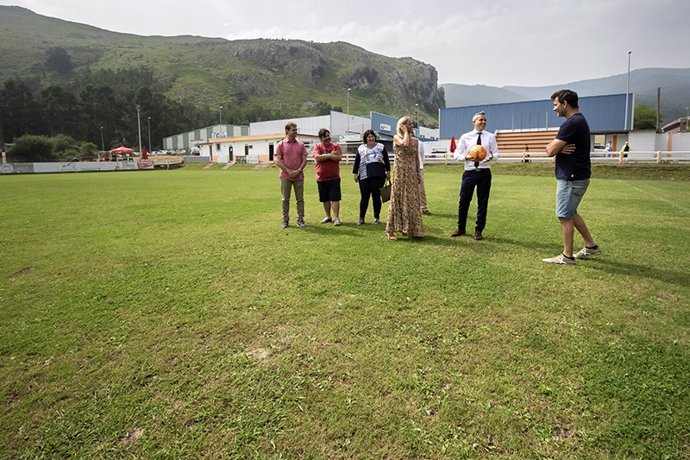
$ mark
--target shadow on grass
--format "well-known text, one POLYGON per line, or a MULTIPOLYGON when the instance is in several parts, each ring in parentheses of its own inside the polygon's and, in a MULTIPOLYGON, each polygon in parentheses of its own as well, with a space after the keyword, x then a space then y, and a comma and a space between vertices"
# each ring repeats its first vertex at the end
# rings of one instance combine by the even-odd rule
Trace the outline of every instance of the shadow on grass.
POLYGON ((655 268, 654 267, 623 262, 616 260, 607 259, 602 257, 588 259, 579 263, 587 264, 590 268, 606 272, 615 275, 621 275, 634 277, 639 276, 655 280, 672 283, 684 287, 690 285, 690 276, 686 272, 655 268))
MULTIPOLYGON (((354 223, 344 223, 340 226, 336 227, 331 224, 322 224, 309 225, 302 230, 313 234, 328 236, 339 234, 344 234, 358 237, 380 239, 386 242, 385 233, 386 225, 384 221, 380 225, 372 224, 357 225, 354 223)), ((452 230, 448 230, 447 236, 440 236, 431 234, 427 232, 425 237, 421 238, 408 237, 399 232, 395 232, 397 240, 389 242, 391 243, 397 242, 426 245, 431 244, 439 246, 462 246, 463 242, 467 244, 479 244, 480 242, 473 241, 471 237, 464 237, 460 239, 449 237, 452 230)), ((440 230, 437 228, 433 228, 435 232, 440 230)))
POLYGON ((550 243, 530 240, 522 240, 500 237, 491 237, 490 239, 498 243, 516 246, 524 248, 538 252, 537 257, 550 257, 558 252, 563 247, 558 242, 554 243, 550 243))
POLYGON ((451 218, 456 222, 458 217, 457 212, 453 213, 436 212, 432 211, 432 214, 423 216, 423 220, 436 218, 451 218))
MULTIPOLYGON (((397 241, 418 244, 431 244, 437 246, 460 247, 467 247, 477 249, 504 244, 522 247, 537 252, 537 257, 545 257, 551 253, 558 250, 558 244, 544 243, 535 241, 517 240, 501 237, 495 237, 490 234, 486 235, 483 241, 474 241, 471 233, 464 236, 453 238, 450 234, 456 229, 434 226, 426 226, 424 238, 413 238, 396 232, 397 241)), ((331 224, 313 224, 299 230, 315 234, 332 236, 339 233, 353 236, 371 238, 380 237, 385 240, 385 221, 379 225, 371 224, 358 225, 346 222, 337 228, 331 224)))
POLYGON ((345 234, 349 236, 362 236, 371 237, 372 233, 383 233, 385 229, 385 223, 379 224, 381 225, 368 224, 358 226, 354 223, 343 222, 340 226, 336 226, 331 223, 325 224, 316 223, 316 224, 309 225, 303 230, 312 233, 322 235, 326 235, 345 234))

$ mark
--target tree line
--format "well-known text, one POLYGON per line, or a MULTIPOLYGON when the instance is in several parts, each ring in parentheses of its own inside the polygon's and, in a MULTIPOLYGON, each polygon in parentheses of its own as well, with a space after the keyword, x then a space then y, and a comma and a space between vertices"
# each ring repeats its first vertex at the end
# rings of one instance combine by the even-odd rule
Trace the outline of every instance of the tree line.
POLYGON ((107 85, 87 85, 77 92, 60 85, 52 85, 40 90, 34 90, 29 82, 16 79, 8 79, 0 90, 0 141, 5 144, 13 143, 23 135, 41 135, 50 137, 65 135, 83 141, 89 142, 107 150, 120 145, 138 146, 138 133, 137 106, 140 114, 142 144, 150 150, 160 148, 163 137, 209 123, 210 113, 183 105, 144 85, 135 90, 120 90, 107 85), (152 145, 148 145, 149 116, 152 145))
MULTIPOLYGON (((136 83, 118 83, 124 75, 111 71, 103 71, 88 76, 90 82, 80 86, 79 82, 59 85, 55 84, 37 90, 38 82, 15 79, 7 79, 0 90, 0 144, 12 144, 21 140, 22 136, 34 136, 22 145, 21 161, 47 161, 95 156, 98 150, 108 150, 123 145, 138 150, 139 136, 137 113, 138 106, 141 125, 141 143, 150 151, 162 149, 162 139, 170 135, 218 123, 218 112, 182 103, 168 97, 160 90, 148 71, 126 71, 126 78, 136 83), (53 146, 61 146, 68 149, 45 156, 45 146, 48 139, 53 146), (30 149, 37 149, 44 152, 31 156, 30 149), (92 144, 96 148, 84 147, 85 143, 92 144), (35 137, 42 136, 47 139, 39 140, 35 137), (151 144, 149 145, 149 125, 151 144), (71 143, 64 140, 71 139, 71 143)), ((224 105, 233 109, 223 113, 223 123, 241 125, 246 125, 252 122, 292 116, 279 107, 270 108, 248 105, 238 107, 228 100, 224 105)), ((319 102, 312 107, 313 114, 328 114, 332 108, 329 103, 319 102)))
MULTIPOLYGON (((25 79, 12 78, 5 81, 0 90, 0 146, 19 143, 22 147, 16 154, 24 161, 50 161, 54 159, 68 159, 88 157, 91 151, 106 150, 122 145, 139 149, 139 123, 141 123, 141 144, 149 151, 161 149, 163 137, 219 123, 217 109, 199 108, 193 104, 170 98, 165 93, 173 83, 157 77, 150 68, 140 67, 113 70, 82 67, 76 72, 70 55, 61 47, 47 49, 45 61, 35 69, 35 73, 25 79)), ((229 100, 217 102, 226 108, 222 121, 227 124, 246 125, 251 122, 294 116, 294 109, 281 106, 266 107, 244 101, 240 104, 230 95, 229 100)), ((317 102, 309 111, 315 115, 328 114, 332 108, 329 103, 317 102)))

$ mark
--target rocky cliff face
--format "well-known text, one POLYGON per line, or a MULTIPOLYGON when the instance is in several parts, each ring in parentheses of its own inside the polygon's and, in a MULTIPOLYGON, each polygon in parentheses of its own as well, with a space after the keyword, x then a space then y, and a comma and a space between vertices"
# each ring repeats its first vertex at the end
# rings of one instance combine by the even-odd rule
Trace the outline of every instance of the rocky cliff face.
POLYGON ((249 62, 266 69, 276 74, 282 74, 286 76, 299 79, 306 85, 314 86, 324 74, 327 63, 324 53, 313 47, 307 46, 300 42, 262 40, 257 44, 241 43, 234 46, 233 56, 241 60, 249 62))
POLYGON ((237 90, 248 96, 269 96, 278 94, 286 79, 308 91, 321 90, 342 93, 344 89, 351 88, 353 97, 370 97, 375 104, 383 103, 386 108, 394 108, 398 111, 419 104, 420 110, 433 114, 446 104, 443 89, 438 87, 438 75, 435 67, 410 58, 392 58, 375 54, 344 42, 324 44, 291 40, 253 40, 251 41, 227 42, 223 46, 236 62, 234 67, 253 69, 249 71, 232 70, 229 77, 237 90))
POLYGON ((342 82, 344 86, 365 92, 375 92, 384 95, 389 104, 400 107, 410 107, 419 104, 420 109, 424 111, 434 113, 441 107, 445 107, 445 99, 443 91, 438 88, 438 74, 434 67, 411 58, 392 58, 376 54, 346 43, 323 44, 318 45, 319 49, 323 50, 343 63, 350 63, 349 67, 344 65, 342 82))

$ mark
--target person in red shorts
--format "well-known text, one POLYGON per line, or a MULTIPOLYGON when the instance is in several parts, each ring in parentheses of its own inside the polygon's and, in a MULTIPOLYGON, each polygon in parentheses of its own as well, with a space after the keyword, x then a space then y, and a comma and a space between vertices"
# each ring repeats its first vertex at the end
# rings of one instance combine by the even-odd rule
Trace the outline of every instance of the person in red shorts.
POLYGON ((342 152, 341 147, 336 143, 332 143, 331 136, 329 129, 322 128, 318 134, 321 142, 315 145, 313 149, 313 153, 315 164, 316 177, 319 194, 319 198, 323 205, 326 216, 320 223, 328 223, 333 222, 335 226, 340 226, 341 222, 339 216, 341 193, 341 184, 339 163, 342 157, 342 152), (333 219, 331 216, 331 211, 333 214, 333 219))

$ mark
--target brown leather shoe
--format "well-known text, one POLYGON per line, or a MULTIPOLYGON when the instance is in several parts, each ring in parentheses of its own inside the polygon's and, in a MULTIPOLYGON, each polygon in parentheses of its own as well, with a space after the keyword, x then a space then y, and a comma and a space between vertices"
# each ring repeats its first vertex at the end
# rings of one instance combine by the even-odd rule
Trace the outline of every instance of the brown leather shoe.
POLYGON ((482 233, 479 231, 475 231, 474 237, 475 238, 473 239, 478 241, 483 239, 482 233))
POLYGON ((451 237, 458 237, 466 234, 467 233, 463 230, 457 229, 451 234, 451 237))

